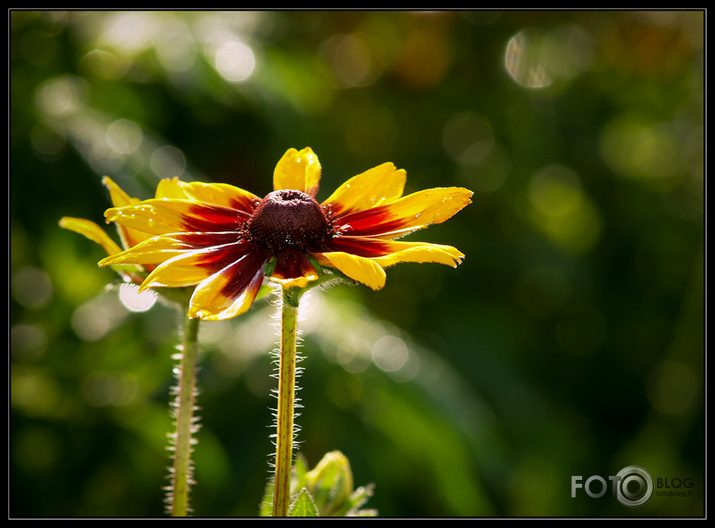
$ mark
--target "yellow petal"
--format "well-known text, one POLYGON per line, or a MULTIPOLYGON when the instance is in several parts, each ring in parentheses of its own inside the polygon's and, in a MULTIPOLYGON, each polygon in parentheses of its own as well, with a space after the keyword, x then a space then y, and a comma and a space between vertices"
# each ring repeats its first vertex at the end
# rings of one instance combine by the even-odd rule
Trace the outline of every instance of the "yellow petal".
POLYGON ((159 182, 156 193, 156 198, 188 200, 196 201, 233 208, 250 212, 260 200, 256 195, 234 186, 227 184, 206 183, 200 182, 184 182, 175 177, 171 179, 164 179, 159 182))
POLYGON ((205 320, 224 320, 240 315, 249 309, 255 299, 263 280, 262 263, 255 261, 245 266, 243 261, 238 261, 228 266, 223 270, 209 277, 196 286, 190 302, 189 317, 205 320), (237 278, 237 273, 242 275, 237 278))
POLYGON ((120 253, 107 257, 99 262, 100 267, 119 263, 126 264, 160 264, 178 255, 191 251, 201 250, 216 251, 227 248, 232 245, 240 244, 240 237, 234 232, 197 233, 188 232, 184 233, 176 233, 169 235, 160 235, 150 238, 135 246, 120 253))
POLYGON ((317 280, 318 275, 314 273, 307 276, 302 276, 295 278, 284 278, 273 276, 269 279, 272 281, 282 285, 285 288, 296 287, 301 288, 305 288, 311 280, 312 281, 317 280))
POLYGON ((153 270, 146 278, 141 286, 141 290, 152 287, 179 287, 190 286, 198 284, 209 277, 215 271, 200 265, 203 255, 202 251, 192 251, 177 255, 167 260, 153 270))
POLYGON ((388 162, 373 168, 348 180, 339 187, 323 204, 331 208, 336 215, 345 214, 353 211, 369 209, 384 204, 391 203, 402 196, 406 179, 406 174, 404 170, 397 170, 393 164, 388 162))
MULTIPOLYGON (((105 176, 101 181, 109 190, 112 203, 115 207, 123 207, 133 205, 140 202, 139 198, 132 198, 109 177, 105 176)), ((146 234, 136 230, 130 229, 124 226, 118 225, 117 230, 124 248, 130 248, 149 237, 146 234)))
POLYGON ((173 235, 153 237, 135 247, 99 261, 100 266, 123 264, 159 264, 144 280, 141 289, 152 287, 180 287, 197 284, 229 264, 238 260, 252 251, 252 247, 237 239, 235 233, 178 233, 173 235))
POLYGON ((329 252, 325 253, 317 253, 313 255, 320 265, 337 269, 347 276, 355 280, 368 286, 374 290, 379 290, 385 285, 386 275, 382 267, 374 262, 370 259, 342 252, 329 252))
POLYGON ((307 255, 298 251, 285 252, 278 256, 273 273, 270 278, 274 282, 278 283, 287 288, 292 287, 304 288, 310 282, 318 279, 318 275, 313 265, 307 255))
POLYGON ((446 221, 471 202, 472 191, 462 188, 450 187, 428 189, 408 195, 388 204, 364 211, 358 211, 341 217, 335 224, 339 231, 349 236, 370 236, 388 238, 395 238, 416 230, 446 221))
POLYGON ((131 206, 109 209, 105 212, 106 222, 116 222, 125 227, 146 233, 150 235, 157 235, 185 231, 224 231, 237 228, 249 215, 245 214, 242 218, 238 211, 227 207, 186 200, 162 199, 150 199, 131 206))
POLYGON ((452 187, 448 188, 434 188, 416 192, 401 199, 388 206, 391 215, 405 220, 406 227, 425 226, 441 223, 450 218, 471 202, 472 191, 463 188, 452 187))
POLYGON ((61 227, 78 233, 100 245, 104 248, 108 255, 113 255, 121 252, 122 250, 99 225, 91 221, 79 218, 63 217, 59 223, 61 227))
POLYGON ((369 259, 383 267, 387 267, 400 262, 427 263, 439 263, 455 267, 459 264, 464 256, 460 251, 451 246, 417 242, 389 242, 390 246, 393 252, 384 256, 369 259))
POLYGON ((321 166, 317 157, 308 146, 300 151, 293 148, 289 149, 278 162, 274 171, 274 190, 290 189, 302 191, 314 197, 316 196, 318 190, 321 173, 321 166))
POLYGON ((187 251, 186 245, 179 243, 170 237, 164 236, 157 236, 146 240, 139 244, 129 249, 102 259, 99 263, 100 267, 122 263, 123 264, 159 264, 187 251))
POLYGON ((281 284, 283 287, 287 288, 294 287, 303 288, 307 286, 309 282, 317 280, 319 276, 312 267, 303 271, 303 274, 297 277, 284 277, 274 273, 270 278, 271 281, 281 284))
POLYGON ((418 199, 432 202, 420 213, 420 224, 425 225, 438 224, 444 222, 453 216, 462 209, 471 203, 472 191, 465 188, 451 187, 428 190, 418 199))
POLYGON ((120 207, 128 205, 131 205, 140 201, 138 198, 132 198, 124 191, 112 180, 107 176, 102 178, 102 182, 109 190, 112 203, 115 207, 120 207))
MULTIPOLYGON (((184 230, 184 216, 176 207, 178 201, 166 201, 175 207, 167 207, 163 204, 149 200, 135 205, 108 209, 105 213, 106 222, 116 222, 125 227, 149 234, 156 235, 180 231, 184 230)), ((188 209, 189 202, 183 207, 188 209)))
POLYGON ((155 198, 160 199, 173 199, 188 200, 190 198, 184 190, 181 182, 177 176, 173 178, 164 178, 159 181, 155 194, 155 198))

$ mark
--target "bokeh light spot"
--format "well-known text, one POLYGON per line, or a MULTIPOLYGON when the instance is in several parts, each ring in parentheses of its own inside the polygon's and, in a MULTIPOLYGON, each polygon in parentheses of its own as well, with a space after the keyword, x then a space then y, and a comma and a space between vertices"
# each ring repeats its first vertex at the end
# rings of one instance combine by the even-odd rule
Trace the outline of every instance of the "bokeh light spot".
POLYGON ((155 303, 157 299, 157 293, 149 289, 140 292, 137 285, 129 283, 123 283, 119 288, 119 298, 123 305, 129 310, 133 312, 144 312, 150 309, 155 303))
POLYGON ((395 336, 388 335, 378 340, 372 347, 372 355, 374 363, 381 369, 388 372, 393 372, 402 368, 407 361, 409 353, 407 346, 403 340, 395 336))
POLYGON ((54 157, 61 153, 64 149, 67 143, 67 137, 63 126, 55 121, 44 120, 34 125, 30 134, 30 140, 34 148, 41 156, 48 157, 54 157))
POLYGON ((110 124, 107 129, 106 136, 108 145, 115 151, 120 154, 130 154, 137 150, 141 144, 143 137, 142 129, 135 122, 125 119, 120 119, 110 124))
POLYGON ((57 47, 52 35, 40 29, 33 29, 23 34, 19 43, 19 51, 26 60, 32 64, 38 66, 49 63, 55 56, 57 51, 57 47))
POLYGON ((124 305, 119 301, 115 292, 105 292, 79 306, 72 314, 71 323, 73 329, 78 337, 84 341, 92 342, 100 340, 109 332, 118 326, 126 317, 128 312, 124 305))
POLYGON ((21 365, 15 364, 12 369, 10 379, 10 388, 11 404, 13 408, 20 409, 25 413, 32 416, 53 416, 61 402, 61 390, 52 374, 46 370, 29 364, 21 365))
POLYGON ((167 145, 157 148, 151 156, 150 165, 154 173, 160 178, 171 178, 182 175, 186 167, 186 160, 182 151, 175 147, 167 145))
POLYGON ((505 63, 507 71, 516 82, 523 86, 531 88, 543 88, 549 86, 552 82, 552 78, 547 69, 547 63, 540 43, 535 35, 522 31, 510 39, 506 51, 505 63))
POLYGON ((139 52, 151 44, 152 30, 155 26, 151 19, 152 14, 143 12, 120 12, 108 18, 102 37, 103 42, 108 45, 129 54, 134 54, 139 52))
POLYGON ((340 84, 346 87, 361 86, 372 84, 379 76, 382 70, 377 63, 367 41, 364 36, 358 33, 335 36, 327 42, 325 46, 328 50, 330 63, 340 84))
POLYGON ((655 183, 680 174, 683 163, 675 129, 672 125, 647 123, 635 117, 627 116, 618 119, 604 128, 601 140, 601 152, 604 160, 618 175, 655 183))
POLYGON ((35 98, 35 102, 40 112, 48 116, 61 117, 74 113, 85 101, 87 94, 87 87, 86 82, 82 78, 70 75, 63 75, 63 76, 52 78, 42 83, 37 90, 35 98))
POLYGON ((38 268, 30 266, 26 266, 14 273, 11 280, 11 289, 13 298, 24 307, 34 309, 40 308, 46 305, 52 296, 53 292, 53 287, 49 277, 44 271, 38 268))
POLYGON ((551 166, 533 175, 530 184, 530 200, 532 204, 541 214, 552 217, 563 217, 573 213, 581 204, 582 194, 579 180, 575 173, 569 169, 559 166, 551 166))
POLYGON ((43 355, 48 343, 48 339, 45 330, 39 325, 27 323, 17 323, 11 329, 11 353, 14 359, 25 361, 31 361, 37 359, 43 355))
POLYGON ((91 74, 101 79, 110 80, 118 79, 125 73, 126 67, 119 59, 116 55, 105 50, 99 49, 94 49, 86 54, 80 61, 80 67, 84 74, 91 74))
POLYGON ((485 116, 471 112, 462 112, 452 117, 445 125, 443 132, 443 146, 452 159, 460 163, 476 163, 482 161, 490 152, 494 144, 494 136, 491 124, 485 116))
POLYGON ((91 405, 98 406, 120 406, 130 404, 138 393, 138 385, 136 380, 133 376, 122 373, 114 372, 94 372, 85 378, 82 383, 82 388, 84 396, 91 405))
POLYGON ((570 252, 581 253, 589 251, 600 238, 601 228, 601 220, 597 210, 583 191, 578 176, 570 168, 559 165, 551 165, 539 171, 532 176, 529 187, 529 203, 531 207, 530 218, 534 225, 558 246, 570 252))
POLYGON ((155 39, 155 44, 157 56, 163 67, 170 72, 182 72, 187 71, 194 65, 197 55, 197 50, 194 38, 187 24, 175 17, 165 19, 162 29, 162 38, 155 39))
POLYGON ((251 76, 256 66, 256 59, 252 49, 246 44, 236 40, 232 40, 221 45, 216 52, 214 62, 216 69, 220 75, 230 82, 243 82, 251 76))

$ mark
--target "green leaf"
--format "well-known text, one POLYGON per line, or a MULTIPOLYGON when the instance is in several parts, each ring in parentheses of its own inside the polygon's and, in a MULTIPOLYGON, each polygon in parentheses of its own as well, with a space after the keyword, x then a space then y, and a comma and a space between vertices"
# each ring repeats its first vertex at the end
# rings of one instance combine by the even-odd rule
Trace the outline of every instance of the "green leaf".
POLYGON ((274 481, 272 477, 265 486, 264 494, 263 499, 260 506, 259 515, 261 517, 272 517, 273 508, 272 499, 273 495, 274 481))
POLYGON ((291 486, 291 495, 296 495, 297 491, 307 487, 307 477, 308 469, 307 462, 302 453, 298 453, 295 459, 294 470, 293 470, 291 486))
POLYGON ((303 488, 294 502, 289 513, 291 517, 319 517, 318 512, 308 491, 304 488, 303 488))

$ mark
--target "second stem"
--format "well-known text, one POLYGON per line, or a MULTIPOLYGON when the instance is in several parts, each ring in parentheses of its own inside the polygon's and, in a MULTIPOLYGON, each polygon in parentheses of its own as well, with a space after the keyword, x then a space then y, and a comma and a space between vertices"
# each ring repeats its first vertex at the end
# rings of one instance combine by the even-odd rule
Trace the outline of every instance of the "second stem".
POLYGON ((273 516, 284 517, 288 515, 290 504, 290 490, 294 434, 294 415, 296 384, 297 343, 297 327, 298 301, 289 288, 284 288, 282 297, 281 332, 279 367, 276 443, 275 476, 273 504, 273 516))
POLYGON ((196 429, 194 414, 196 391, 196 370, 198 358, 198 336, 199 319, 193 319, 186 316, 184 322, 182 347, 177 389, 176 408, 176 429, 174 437, 174 463, 172 480, 171 511, 172 516, 186 516, 190 510, 189 499, 193 471, 191 459, 193 435, 196 429))

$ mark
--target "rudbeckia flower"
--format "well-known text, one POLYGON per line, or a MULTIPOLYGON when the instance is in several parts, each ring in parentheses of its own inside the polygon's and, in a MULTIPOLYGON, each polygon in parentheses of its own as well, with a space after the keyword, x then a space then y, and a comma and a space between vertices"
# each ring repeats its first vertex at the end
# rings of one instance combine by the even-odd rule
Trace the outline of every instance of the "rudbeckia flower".
POLYGON ((246 311, 254 301, 265 276, 285 287, 306 287, 328 268, 376 290, 384 287, 386 276, 384 268, 400 262, 434 262, 456 266, 465 255, 452 246, 394 240, 409 233, 447 220, 470 202, 471 190, 454 187, 429 189, 402 197, 407 174, 390 163, 385 163, 349 179, 321 204, 316 199, 321 172, 319 160, 309 147, 299 151, 290 148, 276 165, 273 178, 274 190, 263 198, 231 185, 180 181, 176 178, 161 180, 156 198, 106 210, 106 222, 116 222, 125 228, 147 234, 150 238, 120 253, 111 255, 100 262, 101 266, 123 263, 155 266, 140 288, 195 286, 189 308, 189 317, 210 320, 228 319, 246 311))

